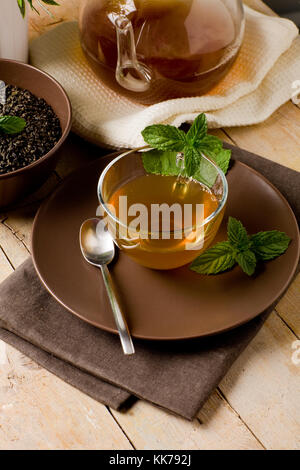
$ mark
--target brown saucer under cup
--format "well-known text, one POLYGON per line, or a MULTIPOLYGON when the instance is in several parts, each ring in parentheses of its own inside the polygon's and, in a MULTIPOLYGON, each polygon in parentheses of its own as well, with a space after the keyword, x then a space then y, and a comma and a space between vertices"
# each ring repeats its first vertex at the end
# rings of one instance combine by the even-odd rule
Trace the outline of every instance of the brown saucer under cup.
MULTIPOLYGON (((249 233, 275 229, 286 232, 292 240, 286 253, 273 261, 260 265, 255 276, 249 278, 237 265, 233 270, 214 276, 204 276, 191 271, 188 266, 168 271, 152 270, 139 265, 120 250, 115 263, 110 267, 132 335, 138 338, 153 340, 173 340, 186 339, 216 334, 238 326, 252 319, 269 307, 286 288, 295 271, 299 254, 299 236, 297 222, 289 205, 279 191, 257 172, 236 160, 227 174, 229 193, 225 216, 214 243, 227 238, 226 227, 229 214, 243 222, 249 233)), ((61 304, 76 315, 95 326, 111 332, 117 333, 109 303, 97 268, 87 265, 80 251, 78 235, 82 221, 95 216, 98 205, 96 189, 100 172, 116 154, 97 160, 71 176, 58 188, 40 209, 35 219, 32 236, 32 254, 36 269, 44 285, 61 304)))

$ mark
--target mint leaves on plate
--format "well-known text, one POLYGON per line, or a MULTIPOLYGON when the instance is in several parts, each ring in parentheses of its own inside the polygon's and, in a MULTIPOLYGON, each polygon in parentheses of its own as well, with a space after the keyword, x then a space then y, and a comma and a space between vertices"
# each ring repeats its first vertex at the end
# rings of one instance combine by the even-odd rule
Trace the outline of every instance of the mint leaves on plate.
POLYGON ((24 129, 26 125, 26 121, 22 118, 15 116, 11 116, 7 115, 5 116, 0 116, 0 131, 5 133, 8 134, 15 134, 20 132, 24 129))
POLYGON ((201 274, 216 274, 231 269, 238 264, 244 272, 250 276, 254 274, 257 261, 267 261, 276 258, 286 251, 290 243, 290 239, 285 233, 275 230, 271 231, 259 232, 255 235, 249 236, 245 228, 240 221, 230 216, 227 227, 228 241, 219 242, 214 246, 206 251, 192 262, 190 269, 201 274))
POLYGON ((225 173, 227 172, 231 156, 231 151, 223 148, 223 143, 219 138, 207 134, 208 129, 206 116, 202 112, 195 120, 187 133, 173 126, 160 124, 148 126, 142 131, 142 135, 146 143, 154 149, 143 153, 142 157, 145 170, 149 173, 164 175, 175 176, 180 175, 193 178, 212 188, 217 176, 217 170, 204 159, 201 157, 204 155, 213 160, 221 169, 225 173), (177 157, 178 153, 182 153, 184 157, 184 169, 177 165, 177 157))

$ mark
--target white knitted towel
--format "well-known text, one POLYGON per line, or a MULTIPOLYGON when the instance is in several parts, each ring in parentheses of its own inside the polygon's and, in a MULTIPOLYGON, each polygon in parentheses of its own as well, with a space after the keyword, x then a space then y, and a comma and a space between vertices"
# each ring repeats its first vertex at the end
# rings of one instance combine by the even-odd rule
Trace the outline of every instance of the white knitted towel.
POLYGON ((148 107, 134 103, 105 87, 91 70, 82 52, 79 41, 78 24, 74 22, 64 23, 46 33, 31 43, 31 63, 54 77, 62 84, 69 96, 73 107, 73 131, 91 141, 111 148, 136 147, 144 144, 140 132, 145 126, 156 123, 166 123, 178 126, 186 121, 191 121, 201 112, 206 112, 210 127, 237 126, 258 123, 268 118, 275 110, 292 97, 295 91, 292 87, 293 82, 300 80, 300 39, 296 26, 289 20, 267 16, 246 7, 246 25, 244 42, 237 60, 227 76, 209 93, 204 96, 169 100, 148 107))

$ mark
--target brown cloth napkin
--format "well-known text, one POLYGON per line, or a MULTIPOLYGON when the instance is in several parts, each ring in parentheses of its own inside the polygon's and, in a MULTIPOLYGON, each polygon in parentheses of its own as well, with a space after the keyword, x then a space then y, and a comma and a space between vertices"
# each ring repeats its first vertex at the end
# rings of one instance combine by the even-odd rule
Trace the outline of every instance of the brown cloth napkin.
MULTIPOLYGON (((68 312, 50 296, 41 284, 35 272, 31 260, 28 260, 0 285, 0 338, 13 346, 59 377, 99 401, 114 408, 118 409, 131 402, 131 395, 141 398, 186 418, 193 419, 199 410, 234 362, 259 330, 267 316, 275 306, 270 307, 264 314, 245 325, 229 332, 209 338, 177 342, 149 342, 135 340, 136 355, 127 357, 122 354, 118 337, 100 330, 82 321, 68 312)), ((262 173, 279 188, 289 201, 299 222, 300 218, 299 190, 300 182, 300 174, 294 171, 232 146, 234 158, 243 161, 262 173)))

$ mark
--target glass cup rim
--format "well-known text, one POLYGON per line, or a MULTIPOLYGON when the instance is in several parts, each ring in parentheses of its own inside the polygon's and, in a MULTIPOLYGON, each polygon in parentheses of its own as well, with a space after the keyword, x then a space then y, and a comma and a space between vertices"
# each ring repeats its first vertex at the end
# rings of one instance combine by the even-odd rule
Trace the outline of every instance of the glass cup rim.
MULTIPOLYGON (((144 146, 133 149, 127 151, 122 153, 115 158, 106 166, 102 172, 98 181, 97 190, 98 199, 101 205, 104 210, 115 223, 126 229, 130 228, 118 219, 108 208, 103 196, 103 190, 102 192, 105 177, 109 170, 120 160, 133 153, 138 152, 142 150, 150 150, 153 148, 149 146, 144 146)), ((208 224, 210 222, 217 217, 224 207, 226 203, 228 195, 228 184, 226 176, 222 170, 218 166, 214 161, 204 155, 202 155, 217 171, 218 174, 221 178, 223 186, 223 194, 222 199, 218 202, 218 206, 216 210, 203 220, 201 224, 196 227, 197 229, 208 224)), ((182 229, 172 231, 172 233, 182 232, 182 229)), ((155 231, 151 231, 150 234, 155 233, 155 231)), ((164 233, 160 229, 159 233, 164 233)))

